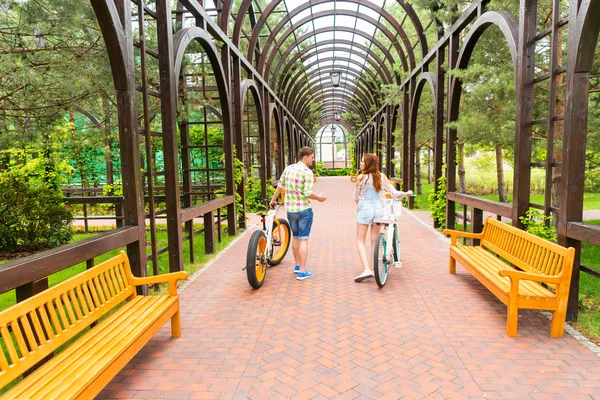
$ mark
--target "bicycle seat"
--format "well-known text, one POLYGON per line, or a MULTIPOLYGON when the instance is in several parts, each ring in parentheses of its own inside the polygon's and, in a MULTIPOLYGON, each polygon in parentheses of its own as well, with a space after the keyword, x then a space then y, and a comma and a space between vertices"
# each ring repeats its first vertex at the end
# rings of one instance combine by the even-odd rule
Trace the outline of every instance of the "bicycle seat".
POLYGON ((394 223, 394 222, 392 219, 388 218, 377 218, 373 220, 373 223, 377 224, 381 224, 390 225, 394 223))

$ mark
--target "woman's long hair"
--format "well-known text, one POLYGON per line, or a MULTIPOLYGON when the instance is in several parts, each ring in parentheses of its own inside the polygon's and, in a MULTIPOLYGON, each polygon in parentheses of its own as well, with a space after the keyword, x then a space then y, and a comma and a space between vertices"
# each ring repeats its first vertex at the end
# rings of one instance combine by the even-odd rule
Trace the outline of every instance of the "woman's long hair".
POLYGON ((374 154, 368 153, 364 155, 363 164, 362 175, 371 174, 373 181, 373 186, 378 193, 382 190, 381 179, 381 174, 378 168, 378 157, 374 154))

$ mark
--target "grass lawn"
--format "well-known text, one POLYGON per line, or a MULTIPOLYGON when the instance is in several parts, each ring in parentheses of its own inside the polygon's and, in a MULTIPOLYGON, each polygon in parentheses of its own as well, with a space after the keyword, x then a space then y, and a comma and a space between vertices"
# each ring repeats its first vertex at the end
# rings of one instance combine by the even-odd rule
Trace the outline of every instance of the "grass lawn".
MULTIPOLYGON (((195 246, 194 249, 195 263, 189 263, 189 240, 183 243, 184 268, 190 275, 199 269, 215 255, 213 254, 204 254, 204 239, 203 235, 196 235, 194 242, 195 246)), ((84 262, 58 272, 48 277, 49 285, 51 287, 77 274, 82 272, 86 269, 85 262, 84 262)), ((3 310, 16 303, 16 297, 15 290, 0 294, 0 311, 3 310)), ((168 272, 168 253, 163 253, 158 258, 159 272, 164 273, 168 272)), ((216 242, 216 253, 227 246, 234 238, 229 236, 223 233, 221 243, 216 242)), ((120 248, 95 258, 95 265, 118 254, 118 251, 125 248, 120 248)), ((167 231, 157 231, 158 248, 165 246, 167 242, 167 231)), ((95 235, 93 234, 76 234, 73 241, 79 241, 95 235)), ((148 275, 152 275, 152 267, 150 261, 148 275)), ((149 232, 147 235, 149 241, 149 232)))
MULTIPOLYGON (((600 210, 600 193, 585 193, 584 196, 584 203, 583 201, 584 210, 600 210)), ((544 194, 532 194, 530 197, 530 202, 535 204, 544 205, 544 194)), ((498 201, 498 195, 488 195, 480 197, 495 201, 498 201)), ((508 195, 508 201, 512 203, 512 195, 508 195)))

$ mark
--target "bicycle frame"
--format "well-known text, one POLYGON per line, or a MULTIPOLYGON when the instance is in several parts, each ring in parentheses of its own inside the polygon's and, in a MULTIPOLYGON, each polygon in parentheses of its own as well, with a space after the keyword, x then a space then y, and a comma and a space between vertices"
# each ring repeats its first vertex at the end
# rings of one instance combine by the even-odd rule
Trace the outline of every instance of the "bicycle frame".
POLYGON ((261 214, 261 221, 263 224, 263 231, 265 232, 267 239, 267 243, 265 247, 264 255, 265 259, 270 261, 270 256, 273 244, 272 241, 273 222, 275 221, 277 212, 281 206, 277 206, 277 208, 269 209, 265 215, 261 214))
POLYGON ((394 231, 398 231, 398 224, 396 220, 401 214, 402 206, 401 200, 397 203, 400 205, 398 216, 394 212, 394 207, 393 200, 388 200, 390 208, 390 214, 386 215, 386 219, 388 218, 393 222, 390 224, 385 224, 384 229, 387 247, 385 256, 387 261, 388 261, 388 265, 392 265, 397 267, 401 267, 400 257, 399 236, 396 242, 394 242, 394 231), (394 254, 394 246, 397 251, 398 258, 396 261, 394 254), (400 265, 396 264, 400 262, 400 265))

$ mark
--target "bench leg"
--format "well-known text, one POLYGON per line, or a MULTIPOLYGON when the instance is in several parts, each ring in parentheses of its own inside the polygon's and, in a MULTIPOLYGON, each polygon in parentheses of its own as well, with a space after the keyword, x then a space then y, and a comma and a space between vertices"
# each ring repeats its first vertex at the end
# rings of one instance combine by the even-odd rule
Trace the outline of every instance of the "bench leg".
POLYGON ((450 255, 449 269, 449 273, 451 274, 455 274, 456 272, 456 260, 451 256, 450 255))
POLYGON ((564 333, 564 328, 566 317, 566 307, 559 307, 559 309, 555 310, 552 318, 550 336, 553 338, 559 338, 563 337, 564 333))
POLYGON ((507 335, 510 337, 516 337, 518 328, 518 307, 509 303, 507 315, 507 335))
POLYGON ((181 329, 180 316, 180 312, 179 310, 172 316, 171 321, 171 323, 172 337, 177 338, 181 336, 181 329))

